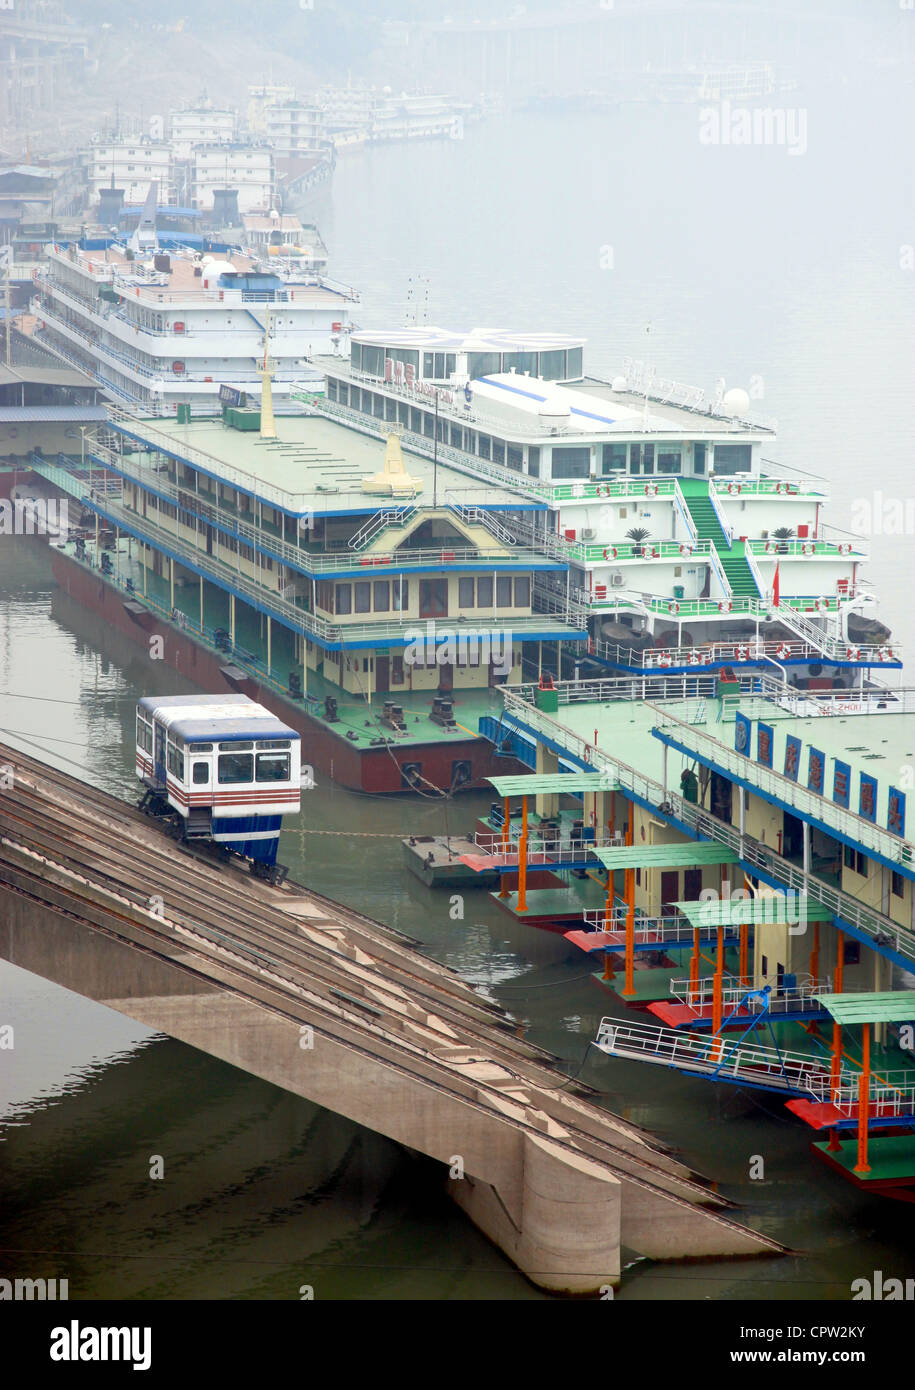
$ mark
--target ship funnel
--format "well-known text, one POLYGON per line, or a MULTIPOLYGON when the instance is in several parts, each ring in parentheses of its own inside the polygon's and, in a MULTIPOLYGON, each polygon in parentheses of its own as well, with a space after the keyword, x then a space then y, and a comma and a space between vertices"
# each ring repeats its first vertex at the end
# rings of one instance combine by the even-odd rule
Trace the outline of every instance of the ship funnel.
POLYGON ((422 491, 423 481, 408 474, 404 465, 399 434, 393 433, 388 435, 383 469, 376 474, 363 478, 362 491, 368 493, 381 493, 387 495, 414 495, 422 491))

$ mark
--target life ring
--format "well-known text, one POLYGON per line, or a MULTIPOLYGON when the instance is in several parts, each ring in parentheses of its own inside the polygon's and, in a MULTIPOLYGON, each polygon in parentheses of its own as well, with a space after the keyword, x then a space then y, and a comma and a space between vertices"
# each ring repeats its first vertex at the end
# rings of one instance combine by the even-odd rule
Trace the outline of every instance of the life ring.
POLYGON ((781 643, 777 649, 777 656, 782 660, 787 659, 790 655, 790 646, 786 643, 781 643))
POLYGON ((746 660, 749 655, 749 646, 743 644, 736 647, 735 655, 737 660, 746 660))
POLYGON ((776 492, 779 494, 784 494, 788 492, 788 483, 779 482, 776 486, 776 492))
POLYGON ((658 663, 660 667, 670 667, 672 663, 671 658, 667 655, 659 657, 658 663))
POLYGON ((654 496, 658 494, 658 485, 655 483, 650 483, 645 485, 644 490, 644 496, 654 496))
POLYGON ((616 559, 618 555, 618 551, 616 547, 605 548, 603 551, 603 559, 616 559))
POLYGON ((680 612, 680 607, 679 602, 675 601, 671 601, 668 605, 668 612, 672 614, 676 614, 680 612))
POLYGON ((890 659, 890 651, 886 648, 880 648, 878 652, 878 660, 883 661, 890 659))
POLYGON ((645 558, 657 558, 659 554, 658 548, 651 546, 645 548, 645 558))
POLYGON ((733 605, 731 600, 724 600, 718 602, 718 611, 722 613, 731 612, 733 605))
POLYGON ((840 543, 839 548, 839 553, 844 555, 851 554, 851 543, 840 543))
POLYGON ((808 542, 804 542, 802 546, 802 554, 806 555, 810 555, 814 553, 814 545, 808 542))
POLYGON ((732 482, 727 485, 727 492, 732 495, 739 494, 742 489, 742 484, 732 482))
POLYGON ((583 757, 584 761, 590 763, 592 755, 590 745, 585 744, 583 752, 583 757))
POLYGON ((702 660, 700 652, 694 648, 690 650, 688 661, 690 666, 695 666, 700 665, 702 660))
POLYGON ((776 553, 776 548, 775 544, 771 541, 767 540, 765 546, 765 551, 767 554, 776 553))
POLYGON ((689 556, 693 554, 692 546, 686 543, 681 543, 679 548, 681 556, 689 556))
POLYGON ((859 660, 861 656, 861 652, 859 648, 847 647, 846 659, 853 660, 859 660))

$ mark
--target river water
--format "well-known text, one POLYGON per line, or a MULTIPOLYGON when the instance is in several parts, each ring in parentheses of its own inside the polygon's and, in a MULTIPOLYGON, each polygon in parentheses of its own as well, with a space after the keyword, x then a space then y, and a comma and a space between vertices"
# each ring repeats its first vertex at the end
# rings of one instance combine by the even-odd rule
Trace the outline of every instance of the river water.
MULTIPOLYGON (((911 129, 911 100, 887 82, 871 91, 794 92, 788 100, 808 111, 808 151, 701 146, 695 107, 629 107, 599 116, 521 115, 467 127, 463 140, 381 148, 341 159, 333 181, 307 202, 331 249, 331 272, 361 288, 363 327, 419 322, 448 326, 547 329, 585 335, 591 370, 609 376, 627 354, 649 359, 660 374, 700 384, 756 385, 759 409, 779 420, 778 461, 830 478, 833 524, 848 526, 853 503, 874 493, 906 498, 914 272, 900 268, 899 247, 915 239, 913 189, 893 173, 893 131, 911 129)), ((307 1283, 319 1298, 512 1299, 541 1297, 448 1201, 438 1167, 357 1126, 18 970, 0 966, 2 1021, 15 1025, 15 1051, 0 1052, 0 1276, 68 1276, 72 1298, 296 1298, 307 1283), (164 1156, 166 1180, 149 1180, 150 1157, 164 1156)), ((476 793, 449 803, 363 798, 324 783, 304 797, 301 822, 284 834, 280 857, 296 878, 422 940, 431 954, 487 989, 621 1114, 651 1129, 742 1206, 742 1217, 802 1253, 785 1259, 692 1266, 633 1264, 621 1298, 846 1299, 853 1277, 910 1273, 915 1208, 863 1196, 811 1159, 808 1133, 776 1100, 603 1058, 587 1047, 602 1014, 620 1012, 561 937, 513 925, 481 893, 468 894, 464 921, 450 920, 447 895, 430 893, 401 869, 400 835, 465 830, 489 799, 476 793), (748 1178, 757 1155, 764 1159, 764 1178, 748 1178)), ((133 711, 137 695, 191 690, 54 590, 45 551, 35 542, 6 539, 0 547, 0 736, 117 795, 133 797, 133 711)), ((905 567, 909 537, 875 536, 871 575, 884 600, 882 615, 904 642, 914 630, 905 567)))

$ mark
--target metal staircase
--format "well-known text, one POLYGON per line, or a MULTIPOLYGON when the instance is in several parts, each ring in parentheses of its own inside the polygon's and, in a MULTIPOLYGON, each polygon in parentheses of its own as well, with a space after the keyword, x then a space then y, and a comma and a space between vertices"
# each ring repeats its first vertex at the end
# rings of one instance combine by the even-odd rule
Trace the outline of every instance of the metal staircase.
POLYGON ((735 597, 760 598, 760 590, 745 555, 745 544, 739 541, 732 542, 725 532, 708 495, 706 482, 704 495, 698 492, 691 496, 692 489, 685 493, 684 500, 700 539, 711 541, 715 546, 722 566, 735 597))
POLYGON ((417 512, 416 506, 412 503, 399 507, 383 508, 374 514, 347 542, 349 549, 362 550, 383 530, 389 526, 404 527, 417 512))

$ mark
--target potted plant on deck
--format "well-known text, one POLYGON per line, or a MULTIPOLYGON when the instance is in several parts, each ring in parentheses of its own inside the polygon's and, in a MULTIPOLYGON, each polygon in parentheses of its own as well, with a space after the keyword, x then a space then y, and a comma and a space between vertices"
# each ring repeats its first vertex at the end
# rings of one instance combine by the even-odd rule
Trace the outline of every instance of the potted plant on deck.
POLYGON ((789 547, 788 542, 794 538, 795 533, 793 528, 789 527, 780 527, 773 530, 772 535, 778 544, 777 547, 779 553, 788 553, 789 547))
POLYGON ((626 538, 632 542, 633 555, 640 556, 643 554, 643 542, 648 539, 650 533, 647 529, 640 527, 632 527, 626 534, 626 538))

